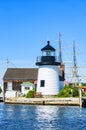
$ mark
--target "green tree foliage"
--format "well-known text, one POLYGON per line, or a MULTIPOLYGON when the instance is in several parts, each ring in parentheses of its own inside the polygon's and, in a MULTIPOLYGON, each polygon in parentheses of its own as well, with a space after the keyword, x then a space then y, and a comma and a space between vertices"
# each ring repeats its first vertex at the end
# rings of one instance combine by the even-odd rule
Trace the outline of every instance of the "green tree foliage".
POLYGON ((82 83, 82 86, 86 86, 86 83, 82 83))
POLYGON ((0 94, 2 91, 1 86, 0 88, 0 94))
POLYGON ((76 88, 72 86, 65 85, 65 87, 61 90, 57 96, 58 97, 78 97, 79 95, 79 93, 78 88, 76 88))
POLYGON ((31 90, 26 94, 26 98, 34 98, 36 93, 36 91, 35 90, 31 90))

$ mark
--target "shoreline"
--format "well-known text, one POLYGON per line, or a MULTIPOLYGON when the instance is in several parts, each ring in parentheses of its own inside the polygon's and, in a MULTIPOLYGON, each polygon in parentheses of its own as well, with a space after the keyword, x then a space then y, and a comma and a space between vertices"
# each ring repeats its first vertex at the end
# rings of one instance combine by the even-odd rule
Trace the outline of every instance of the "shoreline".
POLYGON ((80 106, 79 98, 72 98, 74 97, 68 98, 27 98, 21 97, 18 97, 14 98, 5 98, 5 99, 4 103, 13 104, 23 104, 27 105, 25 104, 30 105, 64 105, 67 106, 65 105, 70 106, 80 106))

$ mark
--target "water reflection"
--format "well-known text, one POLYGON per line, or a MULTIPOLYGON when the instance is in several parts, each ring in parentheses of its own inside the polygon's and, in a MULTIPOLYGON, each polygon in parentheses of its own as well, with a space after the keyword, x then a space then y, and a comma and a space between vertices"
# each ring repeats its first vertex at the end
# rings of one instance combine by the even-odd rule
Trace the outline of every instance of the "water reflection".
POLYGON ((58 106, 38 106, 36 110, 36 122, 37 122, 35 126, 36 129, 40 129, 41 130, 45 128, 47 129, 45 130, 49 129, 49 130, 53 129, 52 130, 55 128, 53 122, 55 119, 56 118, 58 119, 59 117, 58 116, 56 117, 57 113, 56 115, 56 113, 60 112, 58 110, 60 109, 56 107, 58 106))
POLYGON ((81 111, 79 107, 72 107, 74 106, 69 107, 65 106, 45 106, 47 105, 42 106, 36 105, 38 106, 32 105, 13 105, 0 103, 0 130, 45 130, 68 130, 85 130, 86 126, 85 119, 86 121, 86 108, 82 108, 82 110, 81 111))
POLYGON ((60 107, 56 106, 39 106, 38 108, 37 106, 36 115, 36 129, 41 129, 39 130, 47 129, 51 130, 55 129, 53 130, 63 129, 65 124, 65 120, 67 123, 69 119, 67 118, 66 111, 66 107, 64 107, 58 106, 60 107))

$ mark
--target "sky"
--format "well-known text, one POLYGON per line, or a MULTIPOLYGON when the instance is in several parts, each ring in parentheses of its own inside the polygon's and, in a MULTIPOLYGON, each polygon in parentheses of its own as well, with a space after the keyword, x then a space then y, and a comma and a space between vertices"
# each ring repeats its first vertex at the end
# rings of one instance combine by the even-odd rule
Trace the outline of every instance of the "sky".
MULTIPOLYGON (((62 53, 63 62, 68 61, 68 62, 73 60, 73 51, 72 47, 73 45, 73 41, 75 41, 76 46, 77 64, 79 65, 86 66, 86 0, 0 0, 0 81, 1 81, 5 72, 7 68, 7 67, 28 68, 37 67, 35 64, 37 56, 41 56, 41 48, 42 48, 46 45, 48 40, 50 40, 50 44, 57 49, 57 56, 58 54, 58 35, 59 31, 61 33, 62 53), (6 62, 8 58, 9 62, 6 62)), ((84 74, 86 74, 85 72, 84 70, 84 74)))

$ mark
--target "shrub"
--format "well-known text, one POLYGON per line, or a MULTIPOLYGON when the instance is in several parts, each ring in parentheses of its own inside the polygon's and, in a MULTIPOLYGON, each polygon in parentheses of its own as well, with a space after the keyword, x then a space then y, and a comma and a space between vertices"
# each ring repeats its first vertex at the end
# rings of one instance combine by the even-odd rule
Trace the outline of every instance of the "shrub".
POLYGON ((68 86, 66 85, 59 93, 57 96, 58 97, 75 97, 79 96, 79 92, 78 89, 72 86, 68 86))
POLYGON ((2 91, 1 86, 0 88, 0 94, 2 91))
POLYGON ((79 95, 79 90, 77 88, 73 88, 73 97, 78 97, 79 95))
POLYGON ((86 97, 86 92, 82 92, 82 96, 85 97, 86 97))
POLYGON ((35 97, 37 98, 41 98, 42 96, 41 92, 36 92, 35 97))
POLYGON ((31 90, 26 94, 26 98, 34 98, 36 93, 36 91, 35 90, 31 90))

